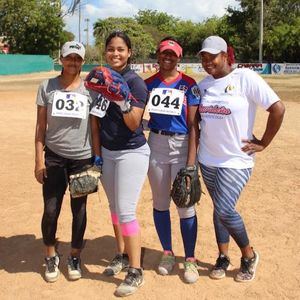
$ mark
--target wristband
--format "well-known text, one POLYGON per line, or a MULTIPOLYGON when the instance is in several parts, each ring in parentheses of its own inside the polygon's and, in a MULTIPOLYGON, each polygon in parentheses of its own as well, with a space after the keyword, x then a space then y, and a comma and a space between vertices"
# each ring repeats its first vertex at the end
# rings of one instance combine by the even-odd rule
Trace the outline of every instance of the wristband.
POLYGON ((102 166, 103 165, 103 161, 102 157, 95 155, 94 160, 94 164, 97 166, 102 166))
POLYGON ((132 111, 133 107, 130 105, 129 105, 126 110, 123 111, 122 109, 122 114, 127 114, 132 111))

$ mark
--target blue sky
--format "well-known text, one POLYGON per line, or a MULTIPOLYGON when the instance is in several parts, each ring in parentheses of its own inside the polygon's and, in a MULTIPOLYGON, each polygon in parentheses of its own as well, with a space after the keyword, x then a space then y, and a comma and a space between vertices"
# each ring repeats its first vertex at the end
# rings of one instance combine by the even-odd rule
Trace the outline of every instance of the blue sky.
MULTIPOLYGON (((84 31, 87 27, 86 19, 89 19, 89 43, 93 44, 94 40, 92 32, 93 32, 93 23, 98 19, 104 19, 110 17, 133 17, 140 10, 150 9, 164 12, 180 18, 184 20, 191 20, 195 22, 200 22, 214 15, 219 17, 224 15, 226 8, 230 5, 234 7, 238 7, 238 2, 235 0, 208 0, 204 1, 196 0, 177 0, 173 1, 167 0, 115 0, 81 0, 81 42, 86 43, 87 39, 87 31, 84 31)), ((70 31, 75 35, 75 39, 79 40, 79 16, 77 11, 73 16, 66 16, 64 20, 66 24, 66 30, 70 31)), ((63 3, 63 9, 66 9, 72 1, 66 0, 61 3, 63 3)))

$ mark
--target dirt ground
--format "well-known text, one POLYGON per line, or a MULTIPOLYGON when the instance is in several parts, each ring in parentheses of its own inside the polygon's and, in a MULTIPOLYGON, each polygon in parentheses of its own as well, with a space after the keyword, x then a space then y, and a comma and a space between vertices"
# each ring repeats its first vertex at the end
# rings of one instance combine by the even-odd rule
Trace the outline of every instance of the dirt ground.
MULTIPOLYGON (((236 283, 233 279, 240 264, 240 253, 233 241, 230 248, 231 258, 234 268, 225 279, 218 281, 209 280, 208 273, 215 261, 217 253, 212 220, 212 204, 207 192, 197 209, 199 226, 196 255, 200 262, 200 278, 196 284, 188 285, 183 282, 183 250, 177 213, 172 205, 172 218, 173 244, 178 263, 172 275, 167 277, 162 277, 156 273, 156 269, 161 253, 158 239, 153 225, 151 195, 148 181, 145 182, 138 208, 138 218, 140 222, 142 234, 142 242, 145 252, 143 263, 146 283, 131 299, 230 299, 300 299, 300 266, 299 251, 300 245, 299 230, 300 226, 299 213, 300 144, 299 140, 300 124, 300 76, 267 76, 266 79, 278 93, 286 106, 286 114, 282 128, 269 148, 257 155, 256 165, 251 179, 244 191, 238 205, 238 209, 243 217, 252 243, 261 256, 256 279, 248 284, 236 283)), ((72 283, 67 279, 66 260, 68 256, 71 226, 71 216, 68 192, 65 197, 59 222, 57 235, 60 241, 59 251, 63 255, 61 261, 61 276, 55 284, 46 283, 43 278, 43 247, 40 224, 43 207, 41 187, 34 179, 34 133, 36 113, 35 98, 38 84, 44 79, 56 75, 56 72, 14 76, 0 76, 0 166, 0 189, 2 208, 0 212, 0 299, 113 299, 116 286, 120 284, 126 273, 122 273, 114 278, 105 277, 102 273, 106 264, 114 255, 115 247, 107 200, 102 190, 88 198, 88 223, 85 237, 87 241, 82 256, 83 279, 72 283)), ((264 129, 267 114, 259 109, 256 122, 255 134, 260 136, 264 129)))

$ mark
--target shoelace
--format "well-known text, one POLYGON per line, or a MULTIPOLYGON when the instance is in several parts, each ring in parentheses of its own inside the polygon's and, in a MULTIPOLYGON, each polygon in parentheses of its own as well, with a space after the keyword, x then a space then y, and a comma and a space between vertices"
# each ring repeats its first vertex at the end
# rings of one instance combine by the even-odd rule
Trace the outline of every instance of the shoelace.
POLYGON ((56 256, 48 258, 46 260, 47 267, 49 272, 53 272, 55 271, 55 267, 57 267, 56 262, 56 256))
POLYGON ((187 271, 193 271, 193 272, 197 271, 196 262, 186 261, 185 263, 185 267, 187 271))
POLYGON ((131 286, 138 286, 139 275, 131 271, 129 271, 126 276, 125 279, 126 284, 127 284, 131 286))
POLYGON ((251 266, 255 258, 249 259, 247 259, 241 258, 241 271, 244 273, 254 274, 253 273, 251 266))
POLYGON ((111 261, 110 266, 111 267, 117 266, 119 264, 123 264, 123 257, 120 255, 118 255, 111 261))
POLYGON ((229 264, 229 261, 227 257, 225 256, 219 256, 216 262, 215 270, 216 269, 221 269, 226 270, 229 264))
POLYGON ((79 263, 79 259, 74 257, 73 258, 72 256, 70 265, 72 270, 78 270, 79 263))
POLYGON ((170 255, 163 255, 162 259, 161 260, 162 262, 173 263, 174 259, 174 256, 170 255))

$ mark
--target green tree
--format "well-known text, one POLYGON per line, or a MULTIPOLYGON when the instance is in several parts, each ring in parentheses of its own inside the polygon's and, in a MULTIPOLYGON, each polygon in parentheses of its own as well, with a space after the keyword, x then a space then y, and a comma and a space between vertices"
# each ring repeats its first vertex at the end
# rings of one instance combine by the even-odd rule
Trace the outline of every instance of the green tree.
POLYGON ((136 20, 139 24, 144 25, 150 25, 157 28, 159 31, 168 35, 172 35, 173 34, 177 24, 180 20, 180 19, 166 13, 148 9, 149 10, 139 10, 137 15, 135 17, 136 20))
POLYGON ((150 53, 155 52, 155 42, 152 37, 149 33, 145 32, 144 28, 135 20, 131 18, 117 18, 111 17, 106 19, 99 19, 94 25, 94 35, 96 39, 96 44, 101 50, 103 53, 105 40, 110 33, 115 30, 120 30, 126 33, 130 38, 132 42, 133 52, 133 57, 132 62, 142 61, 149 57, 150 53))
POLYGON ((60 1, 34 0, 0 0, 0 35, 5 36, 6 41, 10 46, 11 53, 36 54, 52 54, 57 49, 59 44, 65 41, 66 34, 63 31, 64 24, 61 15, 60 1))
MULTIPOLYGON (((299 20, 300 4, 298 0, 264 0, 264 33, 263 56, 265 60, 272 61, 276 61, 299 62, 299 55, 295 54, 300 52, 299 41, 299 20)), ((259 39, 259 27, 260 5, 260 1, 246 0, 239 0, 240 6, 238 9, 230 7, 227 8, 228 13, 223 24, 222 33, 227 33, 235 47, 238 58, 244 61, 257 61, 258 57, 259 39)))

